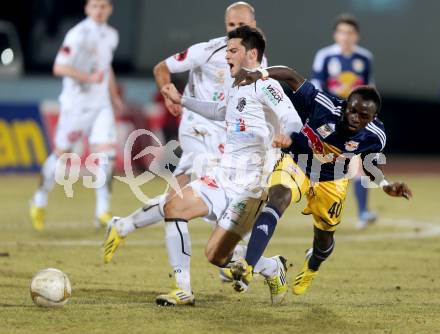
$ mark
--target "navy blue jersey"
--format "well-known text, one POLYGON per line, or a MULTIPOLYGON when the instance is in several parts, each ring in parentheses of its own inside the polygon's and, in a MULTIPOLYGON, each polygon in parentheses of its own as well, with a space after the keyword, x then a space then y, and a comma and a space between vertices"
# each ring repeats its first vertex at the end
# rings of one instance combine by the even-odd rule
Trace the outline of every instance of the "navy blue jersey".
POLYGON ((373 57, 370 51, 359 46, 355 47, 353 53, 349 56, 343 55, 339 45, 335 44, 317 51, 313 65, 313 75, 312 82, 316 88, 340 98, 347 98, 350 92, 358 86, 363 85, 374 84, 372 69, 373 57))
POLYGON ((355 155, 365 156, 371 153, 381 153, 386 145, 386 138, 383 123, 376 118, 356 134, 349 136, 339 129, 342 116, 346 106, 346 102, 316 89, 312 83, 306 81, 295 93, 290 95, 293 105, 306 119, 303 127, 300 133, 293 133, 291 137, 293 142, 287 151, 292 154, 294 160, 312 181, 328 181, 343 178, 346 172, 349 160, 355 155))

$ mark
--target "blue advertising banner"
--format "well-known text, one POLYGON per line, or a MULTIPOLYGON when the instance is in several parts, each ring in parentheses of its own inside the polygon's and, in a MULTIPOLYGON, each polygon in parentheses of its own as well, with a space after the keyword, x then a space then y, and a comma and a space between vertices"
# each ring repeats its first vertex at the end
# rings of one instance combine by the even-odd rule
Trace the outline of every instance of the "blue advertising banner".
POLYGON ((0 172, 28 172, 39 171, 47 156, 49 147, 45 129, 40 114, 38 104, 8 103, 0 103, 0 172))

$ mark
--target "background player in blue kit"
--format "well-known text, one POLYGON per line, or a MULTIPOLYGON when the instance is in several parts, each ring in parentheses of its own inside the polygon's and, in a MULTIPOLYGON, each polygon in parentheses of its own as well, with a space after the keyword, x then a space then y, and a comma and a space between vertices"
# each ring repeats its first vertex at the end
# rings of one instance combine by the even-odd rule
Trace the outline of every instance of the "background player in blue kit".
POLYGON ((370 164, 364 164, 365 173, 390 196, 410 198, 412 194, 407 185, 399 182, 388 184, 378 166, 378 155, 384 148, 386 140, 383 123, 377 118, 381 103, 380 95, 373 86, 361 86, 354 89, 345 101, 318 90, 308 81, 294 70, 283 66, 274 66, 260 72, 250 72, 243 70, 235 79, 235 84, 246 85, 268 77, 286 82, 293 91, 292 102, 296 109, 307 118, 301 132, 292 134, 290 138, 280 135, 276 141, 278 146, 286 148, 290 154, 283 154, 274 169, 269 181, 269 200, 254 224, 245 259, 235 262, 230 268, 235 281, 234 288, 238 291, 243 291, 243 286, 247 286, 252 278, 253 265, 263 253, 274 231, 278 221, 290 203, 299 202, 303 196, 307 198, 307 205, 302 214, 313 215, 314 231, 313 247, 307 251, 304 266, 295 279, 293 286, 293 293, 299 295, 305 292, 318 272, 321 263, 329 257, 335 247, 334 233, 341 220, 347 190, 348 180, 346 174, 349 161, 355 155, 361 155, 363 161, 369 160, 370 164))
MULTIPOLYGON (((316 88, 339 98, 346 99, 351 91, 355 88, 361 85, 374 85, 372 68, 373 58, 372 53, 366 49, 358 46, 360 28, 358 23, 354 17, 347 15, 341 15, 336 20, 334 26, 334 44, 321 49, 316 53, 313 65, 313 75, 312 82, 316 88)), ((357 160, 352 163, 358 165, 358 172, 357 176, 354 180, 354 186, 358 209, 358 228, 365 228, 370 223, 375 221, 377 217, 375 213, 369 211, 367 203, 368 197, 368 189, 362 186, 361 181, 362 174, 359 161, 357 160)))

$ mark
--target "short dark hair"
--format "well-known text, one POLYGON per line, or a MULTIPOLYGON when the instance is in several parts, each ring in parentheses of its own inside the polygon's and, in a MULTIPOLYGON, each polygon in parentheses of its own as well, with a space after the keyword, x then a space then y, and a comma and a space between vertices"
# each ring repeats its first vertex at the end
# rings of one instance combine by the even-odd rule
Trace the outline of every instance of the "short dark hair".
POLYGON ((369 85, 363 85, 357 87, 351 91, 347 99, 348 102, 352 96, 355 95, 359 95, 365 100, 373 101, 377 108, 375 113, 379 113, 381 106, 382 102, 380 94, 377 89, 373 86, 369 85))
POLYGON ((246 51, 256 48, 258 53, 257 60, 261 63, 265 49, 265 43, 266 45, 265 39, 262 32, 258 29, 247 26, 242 26, 230 31, 227 35, 228 39, 238 38, 241 39, 241 44, 245 47, 246 51))
POLYGON ((356 31, 358 34, 360 31, 360 27, 358 22, 357 19, 353 16, 349 14, 342 14, 335 19, 333 28, 335 32, 339 24, 347 24, 352 26, 356 31))

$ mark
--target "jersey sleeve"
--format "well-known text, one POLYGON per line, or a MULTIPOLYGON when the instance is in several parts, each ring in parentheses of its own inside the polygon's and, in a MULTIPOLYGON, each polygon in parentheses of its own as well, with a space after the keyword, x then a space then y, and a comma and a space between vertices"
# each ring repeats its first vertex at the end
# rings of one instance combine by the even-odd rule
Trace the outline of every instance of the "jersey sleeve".
POLYGON ((324 52, 320 49, 315 56, 313 64, 313 72, 311 81, 312 83, 317 89, 322 90, 324 89, 328 76, 325 65, 325 57, 326 59, 324 52))
POLYGON ((373 56, 371 55, 368 62, 366 72, 366 84, 369 85, 375 85, 375 82, 373 68, 373 56))
POLYGON ((167 66, 171 73, 178 73, 185 72, 200 66, 207 62, 213 53, 217 50, 225 45, 224 40, 220 39, 221 40, 212 40, 208 42, 199 43, 193 45, 187 49, 170 57, 165 60, 167 66))
POLYGON ((290 95, 290 98, 296 110, 305 118, 309 117, 315 110, 318 103, 316 97, 319 92, 311 82, 307 80, 305 80, 301 87, 290 95))
POLYGON ((277 116, 281 123, 283 133, 289 135, 294 132, 299 132, 303 125, 301 119, 291 101, 285 94, 279 82, 272 80, 265 81, 259 81, 258 93, 258 97, 262 103, 268 106, 277 116))
POLYGON ((80 36, 82 36, 75 31, 76 30, 72 30, 67 33, 60 49, 59 50, 55 59, 55 64, 72 66, 77 56, 81 49, 82 40, 80 36))

